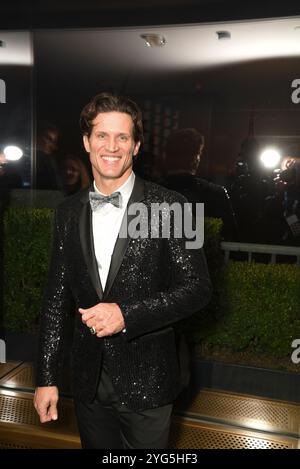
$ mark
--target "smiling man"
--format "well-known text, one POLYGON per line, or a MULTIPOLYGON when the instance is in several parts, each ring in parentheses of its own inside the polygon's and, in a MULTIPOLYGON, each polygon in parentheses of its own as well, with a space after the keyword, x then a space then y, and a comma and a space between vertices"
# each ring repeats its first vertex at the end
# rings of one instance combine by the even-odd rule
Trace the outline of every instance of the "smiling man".
POLYGON ((122 224, 130 222, 129 208, 136 203, 142 203, 151 213, 151 204, 184 204, 185 200, 181 195, 135 177, 131 167, 143 140, 142 115, 136 104, 128 98, 103 93, 96 96, 82 111, 80 120, 84 145, 91 161, 94 180, 93 186, 63 202, 58 208, 55 216, 53 249, 48 281, 41 311, 39 358, 37 374, 37 386, 34 403, 42 423, 57 419, 58 385, 63 346, 64 331, 68 324, 68 317, 75 302, 76 310, 72 352, 72 385, 77 418, 83 448, 167 448, 172 404, 180 390, 180 373, 173 328, 174 323, 201 309, 209 301, 211 288, 204 255, 201 249, 187 250, 186 239, 173 236, 167 238, 119 237, 122 224))
POLYGON ((93 128, 91 134, 85 134, 83 138, 86 151, 90 154, 90 161, 92 165, 96 186, 102 188, 103 192, 109 194, 125 183, 132 171, 132 157, 137 155, 140 145, 140 140, 135 142, 133 134, 133 123, 130 115, 122 112, 111 112, 107 113, 99 113, 93 122, 93 128))

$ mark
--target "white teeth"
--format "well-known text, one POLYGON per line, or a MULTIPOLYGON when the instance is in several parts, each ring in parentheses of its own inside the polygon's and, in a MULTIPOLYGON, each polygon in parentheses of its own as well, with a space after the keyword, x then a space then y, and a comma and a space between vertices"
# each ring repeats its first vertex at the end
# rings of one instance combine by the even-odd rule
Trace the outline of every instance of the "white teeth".
POLYGON ((107 161, 117 161, 120 159, 117 157, 113 157, 103 156, 102 158, 107 161))

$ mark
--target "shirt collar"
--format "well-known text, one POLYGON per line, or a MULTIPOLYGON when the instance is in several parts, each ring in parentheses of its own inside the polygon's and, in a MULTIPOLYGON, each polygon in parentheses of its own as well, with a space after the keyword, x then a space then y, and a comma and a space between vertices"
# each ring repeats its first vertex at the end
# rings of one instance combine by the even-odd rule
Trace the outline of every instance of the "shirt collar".
MULTIPOLYGON (((122 199, 126 205, 130 197, 134 186, 135 180, 135 175, 133 171, 132 171, 127 180, 118 188, 113 192, 120 192, 122 197, 122 199)), ((99 190, 96 185, 95 181, 93 182, 94 190, 102 195, 106 195, 99 191, 99 190)))

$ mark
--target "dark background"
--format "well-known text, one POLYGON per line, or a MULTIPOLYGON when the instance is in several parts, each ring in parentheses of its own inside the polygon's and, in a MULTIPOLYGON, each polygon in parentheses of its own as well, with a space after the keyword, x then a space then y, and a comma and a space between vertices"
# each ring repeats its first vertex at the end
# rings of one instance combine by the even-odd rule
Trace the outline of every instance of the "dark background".
POLYGON ((165 134, 155 135, 155 109, 160 108, 161 119, 165 118, 164 113, 171 112, 173 123, 180 127, 194 126, 204 133, 206 143, 200 169, 201 175, 225 184, 232 171, 243 141, 248 135, 250 115, 253 115, 255 136, 262 145, 278 144, 285 155, 300 156, 299 131, 300 107, 291 102, 291 81, 300 76, 300 57, 282 57, 251 60, 204 69, 161 71, 150 72, 146 67, 146 49, 145 62, 142 66, 127 68, 126 58, 113 69, 106 59, 110 54, 110 43, 107 44, 107 56, 98 56, 95 44, 89 40, 89 31, 101 28, 104 32, 113 27, 136 27, 146 25, 177 25, 226 21, 285 17, 297 15, 300 11, 299 1, 276 2, 272 1, 248 2, 185 0, 78 1, 69 2, 64 0, 59 2, 43 1, 1 2, 0 27, 2 31, 23 29, 32 31, 34 67, 30 70, 25 67, 1 67, 1 78, 6 79, 8 84, 8 104, 1 106, 0 125, 4 141, 7 133, 29 142, 34 135, 36 123, 46 120, 57 124, 61 132, 61 149, 62 153, 82 151, 78 122, 79 114, 84 104, 96 93, 106 89, 125 93, 135 98, 145 111, 147 101, 154 117, 146 125, 146 133, 150 134, 144 152, 154 152, 156 159, 160 157, 165 134), (160 138, 160 143, 154 149, 153 140, 160 138), (66 39, 73 29, 72 39, 66 39))

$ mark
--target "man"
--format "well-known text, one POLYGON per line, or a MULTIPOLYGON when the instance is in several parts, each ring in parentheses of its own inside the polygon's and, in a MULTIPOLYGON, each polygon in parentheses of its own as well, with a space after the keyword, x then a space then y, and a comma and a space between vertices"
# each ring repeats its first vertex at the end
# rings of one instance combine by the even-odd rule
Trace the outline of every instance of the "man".
POLYGON ((164 166, 164 171, 165 175, 161 183, 168 188, 177 191, 186 197, 188 201, 193 204, 203 202, 204 207, 205 217, 222 218, 223 224, 222 234, 225 240, 237 240, 238 236, 238 231, 236 219, 228 193, 225 187, 210 182, 197 176, 202 154, 204 147, 204 137, 199 131, 193 128, 183 128, 175 131, 170 134, 165 145, 164 166))
POLYGON ((208 302, 211 290, 205 259, 201 250, 186 250, 184 238, 118 237, 121 227, 133 221, 128 209, 136 202, 150 210, 153 203, 184 203, 183 197, 159 186, 137 178, 132 171, 132 165, 143 139, 141 114, 135 103, 127 98, 103 93, 94 98, 83 110, 80 119, 84 145, 91 161, 94 179, 94 192, 89 188, 63 202, 56 212, 55 220, 53 253, 41 316, 40 346, 35 405, 42 423, 57 419, 58 383, 58 370, 61 357, 63 333, 72 301, 76 304, 76 313, 72 354, 72 377, 74 401, 83 448, 165 448, 167 444, 172 404, 180 389, 178 362, 172 325, 177 321, 199 310, 208 302))

